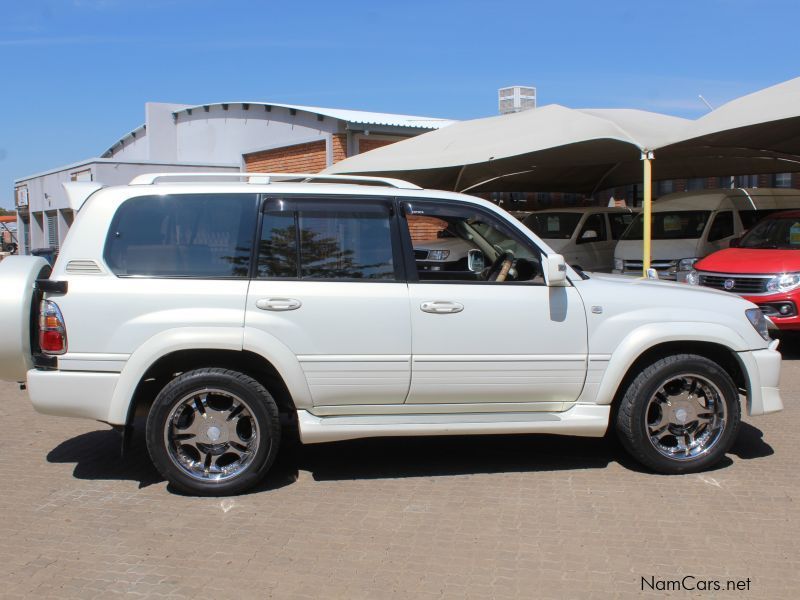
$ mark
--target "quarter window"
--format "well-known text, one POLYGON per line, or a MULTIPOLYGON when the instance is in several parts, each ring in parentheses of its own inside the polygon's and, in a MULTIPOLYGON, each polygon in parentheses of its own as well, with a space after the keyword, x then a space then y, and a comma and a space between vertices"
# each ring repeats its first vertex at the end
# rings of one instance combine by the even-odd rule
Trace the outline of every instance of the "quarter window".
POLYGON ((122 204, 114 217, 106 244, 105 258, 113 273, 122 276, 182 277, 193 278, 246 278, 249 274, 250 256, 257 212, 257 196, 249 194, 214 195, 208 194, 144 196, 129 199, 122 204))
POLYGON ((313 280, 396 280, 389 207, 383 203, 361 202, 356 203, 271 200, 265 205, 259 250, 258 273, 259 278, 291 278, 313 280))
POLYGON ((730 211, 725 211, 717 214, 710 229, 708 237, 709 241, 717 241, 734 235, 733 213, 730 211))

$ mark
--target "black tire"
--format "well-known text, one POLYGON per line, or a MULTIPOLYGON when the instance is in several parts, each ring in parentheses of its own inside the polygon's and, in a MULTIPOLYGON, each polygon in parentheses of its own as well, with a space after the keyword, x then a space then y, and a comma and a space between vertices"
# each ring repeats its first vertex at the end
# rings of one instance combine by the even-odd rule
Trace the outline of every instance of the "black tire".
POLYGON ((217 496, 237 494, 254 486, 261 480, 274 462, 280 443, 281 433, 279 415, 275 401, 265 387, 251 377, 235 371, 218 368, 203 368, 184 373, 168 383, 157 396, 149 412, 146 427, 147 448, 155 467, 176 489, 192 495, 217 496), (196 427, 204 430, 200 433, 180 433, 195 429, 194 420, 201 418, 196 427), (186 446, 176 442, 176 433, 181 438, 188 437, 186 446), (220 467, 216 464, 224 460, 230 463, 220 467), (218 425, 209 426, 215 418, 218 425), (205 466, 205 472, 200 472, 201 464, 205 466), (189 400, 196 394, 198 399, 189 400), (216 473, 208 472, 211 467, 216 473))
POLYGON ((682 354, 662 358, 641 369, 626 388, 617 411, 616 428, 620 441, 631 456, 654 471, 666 474, 677 474, 703 471, 718 463, 729 449, 737 436, 741 418, 741 409, 738 390, 728 373, 716 363, 704 357, 690 354, 682 354), (698 441, 707 435, 706 449, 700 444, 693 450, 680 451, 680 447, 691 448, 686 432, 695 427, 695 423, 703 423, 698 441), (681 401, 690 407, 700 395, 703 399, 699 411, 703 413, 702 420, 689 422, 686 411, 680 412, 681 401), (712 385, 691 388, 691 382, 705 381, 712 385), (669 395, 680 390, 680 394, 689 394, 687 399, 669 395), (674 441, 675 456, 665 456, 671 452, 668 447, 674 441), (691 389, 699 390, 692 401, 691 389), (703 409, 704 404, 716 409, 703 409), (664 420, 672 420, 669 424, 663 425, 664 420), (681 388, 678 382, 688 384, 681 388), (706 399, 715 398, 712 404, 706 399), (657 440, 659 433, 665 437, 657 440), (674 400, 665 403, 664 398, 674 400))

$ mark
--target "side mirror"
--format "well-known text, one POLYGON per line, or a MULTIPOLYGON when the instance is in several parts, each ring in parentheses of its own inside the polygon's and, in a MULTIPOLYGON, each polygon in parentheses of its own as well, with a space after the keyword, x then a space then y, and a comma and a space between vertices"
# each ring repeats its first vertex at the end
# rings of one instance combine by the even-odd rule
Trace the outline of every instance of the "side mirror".
POLYGON ((468 251, 467 258, 468 270, 474 273, 481 273, 485 268, 485 258, 483 252, 478 249, 472 249, 468 251))
POLYGON ((564 287, 569 285, 567 278, 567 269, 565 261, 562 255, 554 254, 542 257, 542 266, 546 284, 551 287, 564 287))
POLYGON ((581 240, 587 241, 596 239, 599 237, 597 232, 593 230, 585 230, 581 236, 581 240))
POLYGON ((739 247, 741 239, 742 238, 738 237, 730 240, 729 245, 729 247, 734 248, 739 247))

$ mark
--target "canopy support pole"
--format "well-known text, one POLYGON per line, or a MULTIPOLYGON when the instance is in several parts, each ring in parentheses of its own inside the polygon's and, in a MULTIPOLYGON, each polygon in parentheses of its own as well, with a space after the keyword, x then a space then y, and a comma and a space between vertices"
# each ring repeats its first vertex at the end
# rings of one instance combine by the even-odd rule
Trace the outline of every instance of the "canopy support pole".
POLYGON ((641 159, 643 163, 643 252, 642 273, 643 277, 647 277, 647 273, 650 268, 651 260, 651 236, 652 194, 652 166, 651 162, 654 158, 653 152, 643 151, 641 155, 641 159))

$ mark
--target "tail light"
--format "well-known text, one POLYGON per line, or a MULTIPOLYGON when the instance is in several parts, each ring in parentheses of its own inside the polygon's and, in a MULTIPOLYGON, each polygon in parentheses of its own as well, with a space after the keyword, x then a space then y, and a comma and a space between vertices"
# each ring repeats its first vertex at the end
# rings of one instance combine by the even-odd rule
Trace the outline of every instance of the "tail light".
POLYGON ((55 303, 49 300, 43 300, 40 305, 39 326, 39 345, 41 350, 46 354, 57 355, 64 354, 67 349, 67 338, 66 329, 63 317, 59 308, 55 303))

